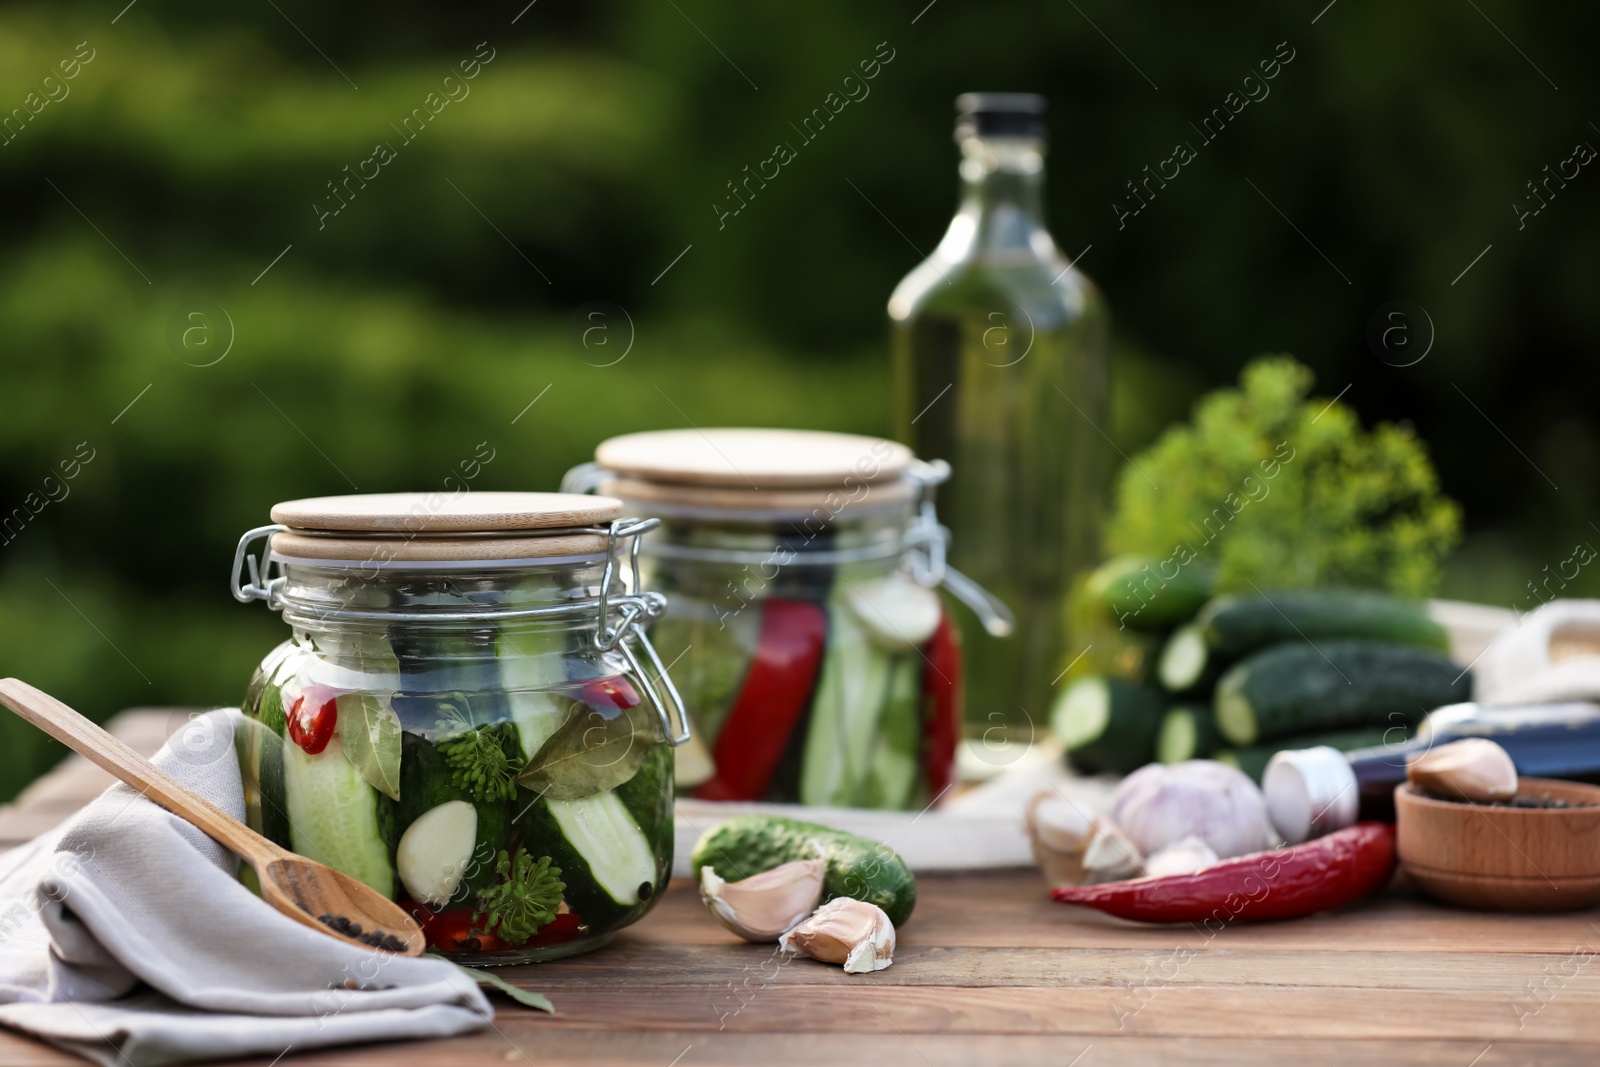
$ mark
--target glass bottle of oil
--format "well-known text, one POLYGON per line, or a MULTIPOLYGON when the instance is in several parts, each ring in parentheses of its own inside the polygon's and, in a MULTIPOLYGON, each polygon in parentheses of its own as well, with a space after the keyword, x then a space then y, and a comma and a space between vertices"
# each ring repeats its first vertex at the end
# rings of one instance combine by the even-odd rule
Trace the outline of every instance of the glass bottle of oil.
POLYGON ((974 93, 957 98, 956 140, 961 150, 962 203, 935 252, 902 280, 890 298, 897 435, 919 455, 948 459, 956 474, 940 494, 940 514, 954 535, 951 563, 1012 607, 1018 625, 1005 640, 989 635, 970 613, 961 612, 968 663, 966 698, 968 724, 989 737, 1002 725, 1023 738, 1044 728, 1055 680, 1069 657, 1065 632, 1066 598, 1073 575, 1095 562, 1109 449, 1103 436, 1108 409, 1108 315, 1096 287, 1070 264, 1045 228, 1041 205, 1045 155, 1044 99, 1035 95, 974 93))

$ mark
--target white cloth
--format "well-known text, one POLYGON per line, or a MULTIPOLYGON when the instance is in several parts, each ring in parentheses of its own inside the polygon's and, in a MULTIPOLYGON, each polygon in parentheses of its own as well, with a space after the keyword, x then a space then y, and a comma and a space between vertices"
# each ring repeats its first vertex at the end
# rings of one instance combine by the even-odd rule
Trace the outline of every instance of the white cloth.
MULTIPOLYGON (((449 1036, 490 1024, 494 1012, 473 979, 446 960, 377 954, 327 937, 277 912, 237 880, 238 859, 200 831, 120 783, 109 789, 64 826, 0 858, 0 1022, 105 1065, 140 1067, 367 1041, 449 1036)), ((234 709, 197 717, 158 754, 155 762, 238 819, 243 817, 243 792, 232 741, 234 709)))
POLYGON ((1479 703, 1495 705, 1536 704, 1600 699, 1600 600, 1564 599, 1551 601, 1523 616, 1493 642, 1474 667, 1474 696, 1479 703))

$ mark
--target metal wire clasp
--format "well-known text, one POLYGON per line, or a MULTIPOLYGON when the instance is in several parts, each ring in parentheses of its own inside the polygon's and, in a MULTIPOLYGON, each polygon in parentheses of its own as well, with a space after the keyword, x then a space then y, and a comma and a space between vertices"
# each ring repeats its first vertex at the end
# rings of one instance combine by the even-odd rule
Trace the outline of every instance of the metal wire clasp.
POLYGON ((598 599, 598 621, 594 642, 599 651, 619 650, 627 660, 635 676, 639 678, 658 711, 666 738, 675 747, 688 742, 690 730, 686 709, 681 696, 646 633, 646 623, 664 614, 667 607, 667 597, 657 592, 643 591, 639 565, 640 543, 643 534, 659 526, 660 519, 623 519, 614 520, 609 526, 605 566, 598 599), (608 603, 617 564, 617 542, 628 538, 630 581, 627 594, 618 598, 620 617, 615 627, 610 625, 608 603), (646 653, 655 674, 654 679, 641 663, 626 640, 631 635, 646 653))
POLYGON ((1015 617, 1008 606, 973 580, 949 565, 947 559, 950 531, 939 523, 934 502, 936 487, 949 479, 952 470, 945 460, 922 461, 913 461, 909 474, 920 490, 918 511, 907 529, 905 540, 907 564, 915 581, 928 588, 942 586, 977 615, 988 633, 996 637, 1007 637, 1015 630, 1015 617))
POLYGON ((284 525, 274 524, 252 529, 244 534, 237 545, 230 580, 231 591, 234 598, 242 603, 258 600, 264 601, 271 610, 279 610, 283 607, 280 592, 287 577, 281 573, 271 576, 272 568, 279 565, 270 552, 270 535, 287 530, 284 525), (250 552, 252 543, 259 539, 264 540, 259 559, 250 552), (249 581, 241 584, 241 569, 248 569, 249 581))

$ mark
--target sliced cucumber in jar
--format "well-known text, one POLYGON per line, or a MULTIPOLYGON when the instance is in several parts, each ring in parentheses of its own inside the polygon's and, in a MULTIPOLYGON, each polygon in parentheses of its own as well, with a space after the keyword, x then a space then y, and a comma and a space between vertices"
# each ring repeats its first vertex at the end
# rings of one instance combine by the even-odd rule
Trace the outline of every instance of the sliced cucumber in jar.
POLYGON ((334 736, 319 754, 309 754, 296 744, 283 744, 284 787, 292 850, 359 880, 388 898, 394 895, 394 873, 385 826, 393 821, 392 814, 379 810, 392 802, 370 786, 346 757, 340 740, 334 736))
POLYGON ((852 804, 864 784, 872 745, 886 701, 891 657, 871 643, 853 613, 842 608, 837 598, 831 604, 828 643, 812 707, 801 772, 800 802, 812 806, 846 806, 852 804))
POLYGON ((939 624, 942 608, 938 594, 914 581, 908 574, 898 572, 887 577, 865 582, 851 581, 843 586, 843 599, 874 644, 888 652, 907 651, 918 648, 932 638, 939 624))
POLYGON ((552 816, 568 842, 587 863, 591 879, 618 905, 630 907, 649 897, 656 875, 656 860, 650 844, 627 808, 612 791, 577 800, 548 802, 552 816))

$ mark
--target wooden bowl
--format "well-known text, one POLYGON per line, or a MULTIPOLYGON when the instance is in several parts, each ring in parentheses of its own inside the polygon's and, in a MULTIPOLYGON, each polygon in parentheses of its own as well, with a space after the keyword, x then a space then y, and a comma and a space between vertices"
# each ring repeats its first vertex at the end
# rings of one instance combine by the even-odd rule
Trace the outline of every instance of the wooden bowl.
POLYGON ((1548 809, 1516 808, 1437 800, 1414 791, 1408 783, 1396 787, 1397 851, 1404 870, 1428 895, 1454 904, 1477 909, 1528 912, 1575 910, 1600 902, 1600 787, 1552 779, 1522 778, 1518 795, 1550 795, 1572 803, 1586 802, 1597 806, 1586 808, 1548 809))

